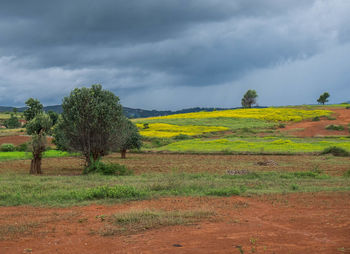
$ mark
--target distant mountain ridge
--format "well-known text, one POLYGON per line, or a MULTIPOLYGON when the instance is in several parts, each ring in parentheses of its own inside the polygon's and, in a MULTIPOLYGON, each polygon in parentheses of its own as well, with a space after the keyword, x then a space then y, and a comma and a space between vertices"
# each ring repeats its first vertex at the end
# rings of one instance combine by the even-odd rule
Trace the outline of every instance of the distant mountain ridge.
MULTIPOLYGON (((167 110, 162 111, 156 110, 152 110, 136 109, 127 107, 123 107, 123 111, 126 116, 130 118, 142 118, 160 116, 170 115, 173 114, 188 113, 204 111, 224 110, 231 109, 237 109, 235 108, 215 108, 211 107, 207 108, 197 107, 184 109, 175 111, 167 110)), ((58 113, 62 113, 62 106, 60 105, 53 105, 51 106, 45 106, 44 109, 46 112, 51 110, 58 113)), ((0 112, 6 112, 13 111, 14 107, 2 106, 0 106, 0 112)), ((22 112, 27 108, 25 107, 19 107, 21 108, 17 108, 18 112, 22 112)))

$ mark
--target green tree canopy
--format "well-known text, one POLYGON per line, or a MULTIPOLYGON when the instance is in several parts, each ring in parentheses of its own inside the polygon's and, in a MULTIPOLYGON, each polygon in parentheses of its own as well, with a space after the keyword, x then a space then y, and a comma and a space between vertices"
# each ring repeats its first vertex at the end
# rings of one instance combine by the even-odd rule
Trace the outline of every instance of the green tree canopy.
POLYGON ((12 129, 15 128, 19 128, 21 125, 17 117, 12 114, 11 113, 11 117, 9 119, 5 120, 4 124, 6 128, 12 129))
POLYGON ((119 125, 115 146, 121 153, 121 158, 126 158, 126 154, 127 150, 132 149, 140 149, 142 145, 141 136, 139 133, 138 129, 135 124, 125 117, 123 117, 119 125))
POLYGON ((258 96, 256 91, 254 90, 248 90, 244 95, 241 101, 242 106, 245 108, 251 108, 253 104, 256 104, 256 100, 258 96))
POLYGON ((116 142, 118 129, 122 116, 122 108, 119 102, 119 98, 109 91, 103 90, 101 85, 95 84, 88 88, 84 87, 74 89, 69 96, 64 98, 62 103, 63 113, 61 114, 62 118, 55 129, 56 137, 60 137, 57 142, 64 146, 73 150, 81 152, 85 158, 87 165, 105 155, 112 149, 116 142))
POLYGON ((27 109, 24 112, 24 116, 26 121, 28 122, 33 119, 36 115, 42 113, 43 111, 43 106, 38 99, 29 98, 25 103, 27 105, 27 109))
POLYGON ((326 92, 322 94, 317 101, 319 103, 324 105, 327 101, 328 103, 328 97, 329 99, 330 95, 328 92, 326 92))

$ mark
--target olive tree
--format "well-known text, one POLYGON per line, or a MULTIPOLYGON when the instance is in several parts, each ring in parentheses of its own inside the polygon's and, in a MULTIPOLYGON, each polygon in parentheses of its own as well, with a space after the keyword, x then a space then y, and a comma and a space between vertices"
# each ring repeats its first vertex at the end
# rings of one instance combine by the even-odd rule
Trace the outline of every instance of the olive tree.
POLYGON ((27 105, 27 109, 23 112, 24 114, 25 119, 27 122, 31 120, 38 114, 42 113, 43 111, 43 106, 38 99, 29 98, 25 103, 27 105))
POLYGON ((254 90, 248 90, 244 95, 241 101, 241 103, 244 108, 251 108, 253 104, 256 104, 256 99, 258 96, 256 91, 254 90))
POLYGON ((43 113, 39 113, 31 120, 26 124, 27 133, 32 136, 32 153, 33 157, 31 163, 30 170, 30 174, 42 174, 41 165, 42 155, 45 150, 46 146, 46 136, 48 132, 52 126, 52 122, 48 114, 43 113))
POLYGON ((103 90, 101 85, 95 84, 90 87, 77 88, 72 91, 69 96, 64 98, 62 104, 63 112, 55 129, 56 137, 60 137, 57 142, 74 151, 81 152, 85 159, 87 167, 112 150, 116 142, 118 130, 122 116, 122 108, 119 102, 119 98, 109 91, 103 90))
POLYGON ((330 95, 328 92, 326 92, 322 94, 317 101, 319 103, 324 105, 327 101, 328 103, 328 97, 329 99, 330 95))
POLYGON ((127 150, 132 149, 140 149, 142 145, 141 139, 141 135, 139 133, 138 129, 135 124, 125 117, 123 117, 120 122, 119 125, 116 139, 116 143, 114 145, 116 149, 120 151, 122 160, 123 159, 125 159, 127 150))

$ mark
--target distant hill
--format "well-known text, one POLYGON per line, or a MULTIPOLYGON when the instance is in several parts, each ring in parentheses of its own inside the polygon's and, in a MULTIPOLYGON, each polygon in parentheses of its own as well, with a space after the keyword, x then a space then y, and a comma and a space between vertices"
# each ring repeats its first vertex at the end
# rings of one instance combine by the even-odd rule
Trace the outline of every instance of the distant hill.
MULTIPOLYGON (((211 107, 207 108, 199 107, 189 108, 175 111, 167 110, 164 111, 152 110, 136 109, 127 107, 123 107, 123 111, 125 115, 129 118, 145 118, 150 117, 163 116, 175 114, 188 113, 204 111, 208 111, 208 112, 216 110, 219 110, 238 109, 242 107, 230 108, 215 108, 211 107)), ((46 112, 51 110, 58 113, 62 113, 62 106, 60 105, 53 105, 51 106, 45 106, 44 109, 46 112)), ((0 112, 9 112, 13 111, 14 107, 2 106, 0 106, 0 112)), ((19 107, 21 108, 17 108, 18 112, 22 112, 27 108, 25 107, 19 107)), ((257 106, 256 108, 267 108, 265 107, 257 106)))
MULTIPOLYGON (((187 113, 204 111, 225 110, 229 108, 207 108, 197 107, 184 109, 175 111, 167 110, 164 111, 152 110, 136 109, 127 107, 123 107, 123 111, 126 116, 130 118, 144 118, 149 117, 162 116, 174 114, 187 113)), ((51 106, 45 106, 44 109, 46 112, 50 110, 51 110, 58 113, 62 113, 62 106, 60 105, 55 105, 51 106)), ((0 106, 0 112, 9 112, 13 111, 14 107, 2 106, 0 106)), ((17 108, 18 112, 22 112, 27 108, 25 107, 19 107, 21 108, 17 108)))

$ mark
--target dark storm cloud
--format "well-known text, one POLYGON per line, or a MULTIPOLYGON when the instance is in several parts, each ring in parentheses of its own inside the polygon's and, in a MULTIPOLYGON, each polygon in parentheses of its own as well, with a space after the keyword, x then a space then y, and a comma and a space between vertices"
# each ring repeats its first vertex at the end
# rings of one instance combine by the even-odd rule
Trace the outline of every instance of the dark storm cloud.
MULTIPOLYGON (((335 95, 349 77, 346 71, 340 72, 333 68, 329 76, 334 78, 332 86, 322 81, 328 61, 338 61, 331 53, 342 51, 338 56, 342 60, 350 57, 346 46, 350 40, 350 2, 346 0, 310 0, 306 1, 278 0, 242 0, 236 1, 216 0, 168 1, 164 0, 126 1, 94 1, 88 0, 64 1, 13 1, 1 0, 0 5, 0 104, 21 105, 28 96, 37 97, 47 104, 57 103, 75 87, 99 82, 119 95, 126 105, 148 108, 178 108, 197 105, 232 106, 239 104, 239 96, 248 88, 261 88, 261 84, 269 80, 264 89, 273 95, 278 82, 289 83, 288 88, 293 89, 293 84, 285 81, 284 77, 292 79, 295 75, 295 64, 301 65, 321 56, 327 56, 314 74, 320 76, 316 83, 305 75, 298 82, 309 88, 304 101, 310 100, 312 93, 332 88, 335 95), (233 94, 240 94, 229 97, 223 89, 229 90, 233 94), (336 79, 334 73, 341 76, 336 79), (177 102, 171 102, 175 97, 177 102)), ((263 97, 269 104, 282 103, 277 96, 263 97)), ((295 103, 302 102, 295 97, 295 103)), ((344 92, 350 92, 346 87, 344 92)))

